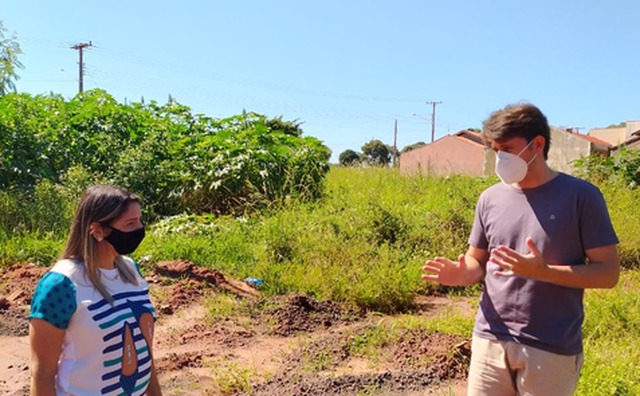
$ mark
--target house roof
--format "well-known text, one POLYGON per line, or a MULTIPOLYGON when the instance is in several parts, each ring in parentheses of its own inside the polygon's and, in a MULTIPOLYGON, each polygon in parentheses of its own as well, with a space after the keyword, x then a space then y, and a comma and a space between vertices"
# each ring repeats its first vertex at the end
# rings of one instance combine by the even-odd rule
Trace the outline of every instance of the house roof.
POLYGON ((583 139, 595 144, 601 145, 609 148, 614 146, 613 145, 601 139, 592 136, 570 131, 563 131, 569 134, 583 139))
POLYGON ((480 133, 475 132, 467 130, 462 130, 454 134, 455 138, 463 139, 470 142, 483 147, 485 146, 484 141, 480 133))
MULTIPOLYGON (((452 135, 447 135, 437 140, 448 138, 455 138, 481 147, 485 147, 484 140, 480 133, 468 130, 461 130, 452 135)), ((585 140, 591 143, 603 146, 611 149, 613 145, 601 139, 588 135, 578 133, 557 128, 552 128, 560 132, 567 133, 571 135, 585 140)), ((640 139, 640 131, 632 133, 638 137, 636 138, 629 139, 633 141, 640 139)), ((430 145, 428 144, 418 149, 425 148, 430 145)))
MULTIPOLYGON (((480 133, 472 131, 466 130, 462 130, 454 134, 454 136, 467 139, 472 141, 480 145, 484 146, 484 141, 480 133)), ((561 129, 555 128, 556 130, 564 132, 576 137, 581 138, 595 144, 602 145, 606 147, 613 147, 610 143, 595 137, 561 129)))
POLYGON ((620 148, 628 146, 638 141, 640 141, 640 130, 637 131, 632 133, 630 138, 623 142, 611 148, 614 150, 614 151, 620 149, 620 148))

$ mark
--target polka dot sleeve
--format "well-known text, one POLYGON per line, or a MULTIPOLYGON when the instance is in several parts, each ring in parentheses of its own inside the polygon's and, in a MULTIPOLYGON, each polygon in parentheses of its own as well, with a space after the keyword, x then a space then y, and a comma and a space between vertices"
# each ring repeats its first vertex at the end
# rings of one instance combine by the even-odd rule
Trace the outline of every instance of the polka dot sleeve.
POLYGON ((53 272, 47 272, 39 282, 34 293, 31 304, 31 311, 29 318, 36 318, 44 320, 56 327, 62 329, 67 329, 70 318, 77 308, 75 287, 72 283, 69 278, 59 273, 53 272))

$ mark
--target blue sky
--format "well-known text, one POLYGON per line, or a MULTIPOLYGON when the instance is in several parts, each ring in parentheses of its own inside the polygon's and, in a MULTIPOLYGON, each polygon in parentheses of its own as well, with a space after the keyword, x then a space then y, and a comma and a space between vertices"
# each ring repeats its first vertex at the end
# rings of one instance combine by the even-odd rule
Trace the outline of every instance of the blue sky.
POLYGON ((420 141, 430 141, 432 106, 425 102, 436 101, 435 139, 468 127, 478 127, 492 111, 512 102, 529 101, 539 106, 555 126, 581 127, 580 132, 640 117, 640 34, 637 27, 640 1, 548 0, 529 1, 501 0, 382 1, 378 0, 306 1, 273 0, 195 1, 58 1, 0 0, 0 18, 9 32, 15 32, 24 53, 20 59, 25 67, 17 84, 18 91, 36 94, 52 91, 71 98, 78 92, 78 51, 70 49, 73 44, 91 41, 94 46, 84 51, 84 89, 103 88, 119 101, 166 101, 169 95, 195 112, 221 118, 247 111, 301 121, 305 135, 317 137, 333 150, 333 162, 344 149, 359 150, 371 138, 393 145, 395 119, 398 123, 397 148, 420 141))

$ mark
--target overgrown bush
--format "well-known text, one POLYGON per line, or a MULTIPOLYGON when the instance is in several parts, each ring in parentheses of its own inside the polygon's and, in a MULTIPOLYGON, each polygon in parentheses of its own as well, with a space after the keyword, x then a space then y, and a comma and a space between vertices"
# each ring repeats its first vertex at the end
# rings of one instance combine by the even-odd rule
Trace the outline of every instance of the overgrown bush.
MULTIPOLYGON (((144 199, 147 218, 154 219, 183 212, 240 213, 289 199, 313 200, 320 197, 330 155, 330 150, 314 137, 302 137, 299 121, 285 121, 280 117, 272 119, 253 113, 247 113, 220 120, 198 114, 170 99, 166 105, 133 103, 129 105, 119 103, 104 91, 92 89, 68 101, 57 95, 10 94, 0 98, 0 186, 3 190, 32 202, 38 185, 63 186, 61 191, 78 192, 78 187, 98 182, 106 182, 120 185, 140 195, 144 199)), ((22 223, 30 228, 29 220, 22 223)))
POLYGON ((597 184, 609 183, 623 185, 632 188, 637 188, 640 184, 640 151, 623 149, 611 156, 593 155, 582 157, 574 162, 576 170, 576 175, 591 181, 597 184))

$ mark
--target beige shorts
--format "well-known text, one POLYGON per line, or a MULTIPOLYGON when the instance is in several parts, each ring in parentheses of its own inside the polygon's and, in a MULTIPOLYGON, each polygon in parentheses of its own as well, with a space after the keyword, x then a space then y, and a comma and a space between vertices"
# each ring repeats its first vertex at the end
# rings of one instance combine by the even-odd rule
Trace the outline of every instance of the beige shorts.
POLYGON ((487 340, 474 335, 472 341, 472 351, 468 382, 468 396, 536 396, 540 395, 569 396, 573 394, 576 388, 584 358, 582 353, 570 356, 557 354, 509 341, 487 340))

